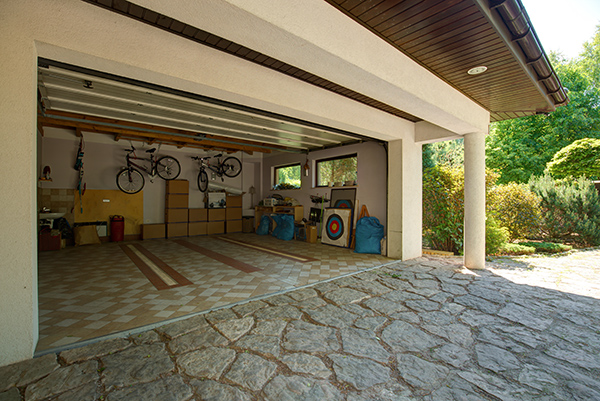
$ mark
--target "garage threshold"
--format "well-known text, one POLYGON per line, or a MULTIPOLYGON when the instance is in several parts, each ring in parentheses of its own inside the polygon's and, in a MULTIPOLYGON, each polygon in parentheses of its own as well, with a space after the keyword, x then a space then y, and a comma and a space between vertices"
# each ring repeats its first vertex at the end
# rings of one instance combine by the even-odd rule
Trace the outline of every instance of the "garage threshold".
POLYGON ((122 250, 124 243, 113 243, 64 249, 57 252, 44 252, 39 255, 39 292, 40 338, 35 355, 39 356, 89 344, 106 339, 130 336, 175 321, 303 288, 386 265, 396 261, 379 255, 357 254, 349 249, 296 241, 281 241, 273 237, 239 233, 216 237, 192 237, 174 240, 128 241, 127 246, 142 247, 154 257, 189 280, 190 284, 158 290, 122 250), (242 271, 234 266, 238 263, 256 268, 252 271, 242 271), (194 247, 205 249, 207 253, 195 252, 194 247), (215 253, 227 259, 216 258, 215 253), (177 242, 188 242, 188 246, 177 242))

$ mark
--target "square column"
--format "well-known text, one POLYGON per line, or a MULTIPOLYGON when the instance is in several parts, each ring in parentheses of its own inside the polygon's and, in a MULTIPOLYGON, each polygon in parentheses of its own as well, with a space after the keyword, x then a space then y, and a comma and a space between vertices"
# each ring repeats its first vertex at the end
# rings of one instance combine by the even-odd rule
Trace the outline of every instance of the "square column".
POLYGON ((485 236, 486 232, 485 219, 486 219, 485 208, 486 193, 485 186, 485 133, 472 133, 464 135, 464 251, 464 266, 470 269, 485 269, 485 236))
POLYGON ((37 264, 37 220, 36 205, 37 189, 36 158, 37 58, 33 40, 20 39, 20 30, 12 30, 5 25, 0 26, 0 32, 3 38, 0 48, 0 53, 8 56, 0 59, 0 86, 2 90, 0 94, 0 137, 4 139, 0 153, 0 166, 3 176, 0 194, 0 217, 2 224, 0 231, 0 300, 0 366, 32 357, 38 337, 37 264))
POLYGON ((422 256, 422 146, 409 139, 388 142, 388 177, 387 250, 389 257, 405 260, 422 256))

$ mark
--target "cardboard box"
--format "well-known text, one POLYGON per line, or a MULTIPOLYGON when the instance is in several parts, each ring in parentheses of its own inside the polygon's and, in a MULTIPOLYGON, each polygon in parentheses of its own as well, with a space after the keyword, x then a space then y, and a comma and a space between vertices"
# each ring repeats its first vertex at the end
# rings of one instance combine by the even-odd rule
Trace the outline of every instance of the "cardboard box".
POLYGON ((225 221, 209 221, 207 231, 208 235, 220 234, 224 234, 225 232, 225 221))
POLYGON ((188 223, 186 222, 184 223, 168 223, 166 224, 167 228, 167 238, 182 237, 186 237, 188 234, 188 223))
POLYGON ((317 241, 317 226, 310 225, 306 225, 306 241, 310 243, 316 243, 317 241))
POLYGON ((227 195, 226 200, 227 207, 242 207, 242 196, 240 195, 227 195))
POLYGON ((151 239, 165 238, 166 234, 166 229, 165 224, 142 224, 142 240, 151 239))
POLYGON ((211 192, 207 193, 207 198, 206 207, 210 209, 215 208, 225 208, 226 206, 226 194, 222 192, 211 192))
POLYGON ((181 208, 183 209, 165 209, 165 222, 168 223, 177 223, 188 222, 188 209, 187 209, 181 208))
POLYGON ((240 220, 236 220, 226 221, 226 232, 229 233, 233 233, 242 232, 243 226, 241 218, 240 220))
POLYGON ((246 233, 250 233, 254 232, 254 217, 244 217, 242 220, 242 232, 246 233))
POLYGON ((207 235, 208 231, 208 222, 190 222, 188 225, 188 236, 190 236, 207 235))
POLYGON ((167 194, 166 197, 166 202, 165 206, 167 209, 176 208, 183 208, 188 209, 189 195, 185 194, 167 194))
POLYGON ((193 209, 188 209, 188 221, 191 222, 204 222, 208 221, 208 209, 202 208, 197 208, 193 209))
POLYGON ((208 212, 208 221, 222 221, 226 220, 226 209, 209 209, 208 212))
POLYGON ((174 180, 167 180, 166 183, 166 193, 169 194, 189 194, 189 184, 188 180, 178 179, 174 180))
POLYGON ((228 206, 226 209, 226 220, 241 220, 242 218, 242 208, 238 207, 234 207, 234 208, 228 206))

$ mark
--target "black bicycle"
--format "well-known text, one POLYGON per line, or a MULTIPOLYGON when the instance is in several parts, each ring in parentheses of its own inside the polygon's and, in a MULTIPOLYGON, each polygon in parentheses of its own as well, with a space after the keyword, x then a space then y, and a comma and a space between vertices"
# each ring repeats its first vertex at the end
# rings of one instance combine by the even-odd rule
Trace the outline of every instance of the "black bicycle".
POLYGON ((221 161, 222 154, 219 154, 213 157, 217 159, 216 165, 210 165, 210 156, 205 157, 193 156, 191 158, 198 161, 200 170, 197 177, 198 187, 201 192, 205 192, 208 187, 208 175, 206 171, 207 169, 214 173, 224 181, 223 175, 232 179, 241 173, 242 167, 240 160, 233 156, 228 157, 221 161))
POLYGON ((145 184, 145 180, 142 174, 139 170, 146 172, 149 176, 152 182, 156 175, 165 180, 171 180, 175 179, 179 176, 181 169, 180 164, 177 159, 170 156, 164 156, 157 159, 154 155, 156 148, 146 150, 150 157, 138 157, 134 154, 136 149, 132 146, 131 149, 126 149, 127 154, 126 159, 127 167, 123 168, 116 176, 116 182, 119 189, 125 193, 130 194, 135 194, 142 190, 145 184), (149 167, 135 163, 133 160, 149 161, 149 167))

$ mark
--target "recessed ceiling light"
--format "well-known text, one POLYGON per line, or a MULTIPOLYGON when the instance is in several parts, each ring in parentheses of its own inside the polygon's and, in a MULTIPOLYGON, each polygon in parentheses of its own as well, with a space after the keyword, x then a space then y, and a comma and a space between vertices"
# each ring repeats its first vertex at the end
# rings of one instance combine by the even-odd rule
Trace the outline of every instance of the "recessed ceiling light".
POLYGON ((466 72, 469 74, 470 75, 477 75, 487 71, 487 67, 485 66, 480 66, 472 68, 466 72))

